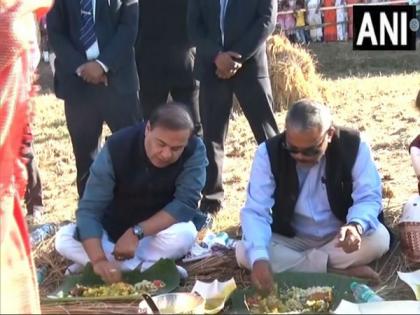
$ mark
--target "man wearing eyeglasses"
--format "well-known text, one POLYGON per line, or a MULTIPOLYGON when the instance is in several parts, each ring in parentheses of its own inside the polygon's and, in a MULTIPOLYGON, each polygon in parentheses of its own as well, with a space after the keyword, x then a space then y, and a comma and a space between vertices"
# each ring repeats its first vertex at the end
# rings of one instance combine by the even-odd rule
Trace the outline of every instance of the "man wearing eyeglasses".
POLYGON ((333 125, 331 114, 327 107, 311 100, 305 99, 294 103, 287 113, 284 132, 266 141, 258 147, 253 164, 247 192, 247 200, 241 212, 241 222, 243 233, 243 241, 238 244, 236 251, 238 265, 252 270, 252 281, 257 288, 267 291, 271 290, 273 283, 272 272, 294 271, 307 272, 334 272, 362 278, 375 282, 379 280, 378 274, 367 265, 387 252, 390 244, 390 235, 383 223, 381 181, 369 147, 357 131, 333 125))

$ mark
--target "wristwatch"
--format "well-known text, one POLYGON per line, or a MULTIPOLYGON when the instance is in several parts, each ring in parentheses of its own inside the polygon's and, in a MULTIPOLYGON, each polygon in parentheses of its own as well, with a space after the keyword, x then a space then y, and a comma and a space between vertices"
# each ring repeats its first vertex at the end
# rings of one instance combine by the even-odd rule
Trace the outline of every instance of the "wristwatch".
POLYGON ((362 236, 363 232, 363 227, 361 226, 362 225, 356 222, 350 222, 346 225, 353 225, 356 229, 360 236, 362 236))
POLYGON ((139 240, 142 240, 140 239, 144 238, 144 231, 140 224, 137 224, 132 227, 133 234, 136 235, 139 240))

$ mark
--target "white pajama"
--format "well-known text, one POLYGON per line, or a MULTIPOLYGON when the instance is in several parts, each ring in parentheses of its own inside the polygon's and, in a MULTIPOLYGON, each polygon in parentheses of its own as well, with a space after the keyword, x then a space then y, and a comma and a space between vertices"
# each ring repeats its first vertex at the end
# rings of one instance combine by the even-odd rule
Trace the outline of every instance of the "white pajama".
MULTIPOLYGON (((107 233, 104 231, 102 238, 102 246, 108 260, 117 263, 123 271, 131 271, 138 267, 142 271, 146 270, 161 258, 177 259, 182 257, 188 253, 196 240, 197 230, 192 222, 177 223, 162 231, 153 236, 147 236, 140 241, 136 251, 135 256, 131 259, 123 261, 117 261, 112 254, 115 244, 109 240, 107 233)), ((77 264, 84 266, 89 262, 89 258, 83 247, 82 243, 74 238, 76 224, 72 223, 62 227, 57 233, 55 244, 57 250, 61 255, 77 264)))
MULTIPOLYGON (((315 240, 310 238, 300 237, 289 238, 278 234, 273 233, 269 248, 270 262, 273 272, 293 271, 306 272, 327 272, 327 268, 344 269, 354 266, 365 265, 380 257, 388 251, 390 237, 389 233, 383 225, 379 224, 378 228, 368 235, 362 237, 361 248, 357 251, 347 254, 342 249, 335 246, 338 241, 336 237, 319 240, 315 240)), ((244 243, 242 241, 237 243, 236 252, 236 258, 239 266, 252 269, 244 243)))

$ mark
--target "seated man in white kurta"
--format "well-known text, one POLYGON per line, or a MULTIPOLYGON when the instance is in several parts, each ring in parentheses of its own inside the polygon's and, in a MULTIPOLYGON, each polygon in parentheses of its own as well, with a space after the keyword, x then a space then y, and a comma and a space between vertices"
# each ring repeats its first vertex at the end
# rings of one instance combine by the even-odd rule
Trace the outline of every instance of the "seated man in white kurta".
POLYGON ((253 283, 258 288, 268 290, 272 288, 273 281, 272 272, 292 271, 311 272, 336 272, 376 281, 380 278, 367 264, 387 253, 390 243, 390 235, 383 223, 381 188, 381 181, 368 144, 360 137, 358 131, 338 127, 333 124, 330 111, 323 105, 307 99, 296 102, 289 110, 286 119, 285 132, 270 139, 258 147, 253 164, 247 194, 247 200, 241 212, 241 222, 243 233, 243 241, 238 244, 236 254, 238 264, 251 270, 253 283))

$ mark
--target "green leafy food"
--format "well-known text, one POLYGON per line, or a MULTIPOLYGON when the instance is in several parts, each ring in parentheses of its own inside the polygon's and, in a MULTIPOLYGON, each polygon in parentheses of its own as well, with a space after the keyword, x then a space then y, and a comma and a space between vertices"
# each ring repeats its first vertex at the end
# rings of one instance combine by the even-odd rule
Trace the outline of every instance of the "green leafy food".
POLYGON ((121 282, 115 283, 108 285, 103 285, 94 287, 90 287, 78 284, 69 292, 69 296, 74 297, 125 297, 133 295, 150 294, 154 294, 160 289, 166 286, 166 285, 163 281, 159 280, 150 281, 146 280, 141 281, 133 285, 127 283, 121 282))
POLYGON ((256 294, 246 298, 245 302, 250 312, 255 314, 268 313, 284 313, 288 312, 311 313, 324 313, 330 311, 333 299, 332 287, 325 286, 311 287, 304 289, 296 287, 292 287, 288 289, 278 290, 276 285, 275 288, 268 296, 263 297, 256 293, 256 294))

